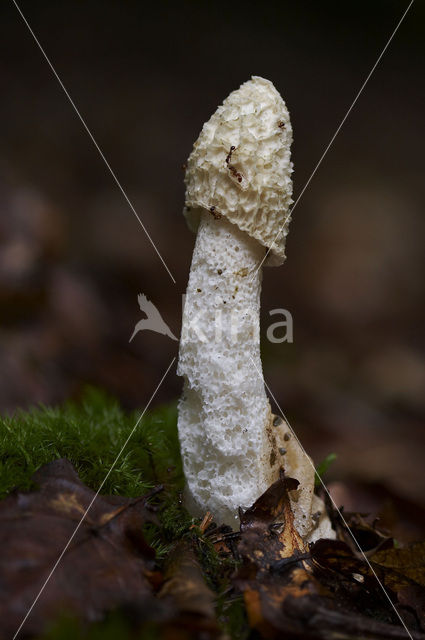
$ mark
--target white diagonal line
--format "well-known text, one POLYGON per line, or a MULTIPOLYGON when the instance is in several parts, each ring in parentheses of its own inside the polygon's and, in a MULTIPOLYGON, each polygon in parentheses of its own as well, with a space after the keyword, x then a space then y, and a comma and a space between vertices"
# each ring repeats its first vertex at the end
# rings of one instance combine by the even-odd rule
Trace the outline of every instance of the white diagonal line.
POLYGON ((15 640, 30 614, 40 597, 71 543, 104 485, 135 431, 150 405, 152 401, 176 359, 176 357, 174 357, 168 367, 134 426, 105 477, 77 525, 61 553, 56 561, 42 586, 18 628, 13 637, 13 640, 15 640))
POLYGON ((406 16, 412 5, 415 0, 411 0, 395 28, 386 43, 372 68, 360 88, 353 101, 321 156, 310 176, 301 191, 292 208, 285 218, 285 219, 274 239, 257 268, 252 277, 253 278, 264 263, 277 239, 282 232, 288 219, 296 207, 317 171, 332 145, 363 91, 394 37, 406 16))
POLYGON ((296 440, 299 446, 307 458, 314 470, 324 490, 328 496, 353 540, 378 583, 409 637, 412 640, 413 638, 402 618, 396 608, 387 592, 361 547, 344 517, 341 511, 336 504, 319 473, 317 472, 311 459, 306 452, 298 437, 289 422, 285 414, 282 410, 266 381, 265 381, 254 360, 251 356, 249 356, 256 371, 261 380, 264 380, 264 384, 268 392, 272 398, 286 422, 293 436, 296 440))
POLYGON ((95 139, 59 76, 28 22, 17 3, 16 0, 12 1, 22 18, 29 31, 45 59, 58 82, 63 90, 71 105, 102 159, 119 189, 124 197, 131 210, 137 219, 155 251, 175 285, 176 281, 166 263, 155 244, 134 207, 117 177, 95 139))

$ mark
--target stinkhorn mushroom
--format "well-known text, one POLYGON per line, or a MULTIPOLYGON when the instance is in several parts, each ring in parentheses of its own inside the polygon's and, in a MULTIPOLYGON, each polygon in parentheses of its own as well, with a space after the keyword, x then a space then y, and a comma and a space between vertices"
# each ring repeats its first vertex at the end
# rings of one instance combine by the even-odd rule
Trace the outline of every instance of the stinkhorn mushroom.
POLYGON ((184 306, 179 356, 178 374, 184 377, 184 390, 179 405, 178 426, 186 483, 185 500, 192 515, 201 516, 208 508, 218 520, 235 527, 239 508, 248 508, 278 478, 280 468, 300 481, 300 487, 291 497, 297 531, 307 540, 330 534, 331 530, 322 503, 314 494, 314 468, 283 419, 273 415, 265 391, 260 355, 259 320, 261 280, 260 264, 269 248, 266 264, 278 265, 283 263, 292 191, 290 150, 292 131, 288 110, 282 98, 271 82, 260 77, 253 77, 227 98, 204 126, 188 160, 185 177, 186 189, 185 214, 189 225, 197 234, 184 306))

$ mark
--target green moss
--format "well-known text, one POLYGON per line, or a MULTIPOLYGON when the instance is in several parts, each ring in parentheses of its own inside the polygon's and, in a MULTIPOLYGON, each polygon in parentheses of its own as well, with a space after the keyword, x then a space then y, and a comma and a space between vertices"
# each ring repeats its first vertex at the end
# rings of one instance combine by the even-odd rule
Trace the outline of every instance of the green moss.
MULTIPOLYGON (((99 487, 138 420, 139 413, 126 414, 115 401, 99 390, 88 388, 84 394, 80 403, 67 403, 62 407, 54 408, 41 406, 27 413, 19 412, 12 418, 0 418, 0 496, 3 497, 15 487, 24 489, 31 487, 31 476, 40 466, 61 457, 67 458, 75 467, 82 481, 96 491, 99 487)), ((182 487, 183 480, 176 425, 176 405, 159 408, 145 416, 138 425, 102 489, 102 493, 117 494, 125 496, 138 496, 157 483, 173 484, 176 489, 182 487)))
POLYGON ((134 429, 140 416, 139 412, 125 413, 115 400, 97 389, 87 388, 79 403, 69 402, 60 407, 37 407, 28 412, 19 412, 13 417, 0 419, 0 498, 6 495, 13 489, 27 490, 32 488, 32 476, 39 467, 58 458, 67 458, 75 467, 82 481, 93 490, 97 490, 104 480, 108 470, 113 468, 102 489, 102 493, 133 497, 140 496, 155 485, 162 484, 165 488, 155 499, 158 504, 162 527, 146 526, 146 535, 149 542, 156 548, 159 559, 165 555, 171 543, 177 538, 192 524, 192 520, 181 504, 180 494, 184 482, 177 431, 177 413, 175 404, 160 407, 145 415, 134 429), (119 452, 131 434, 127 445, 117 460, 119 452))

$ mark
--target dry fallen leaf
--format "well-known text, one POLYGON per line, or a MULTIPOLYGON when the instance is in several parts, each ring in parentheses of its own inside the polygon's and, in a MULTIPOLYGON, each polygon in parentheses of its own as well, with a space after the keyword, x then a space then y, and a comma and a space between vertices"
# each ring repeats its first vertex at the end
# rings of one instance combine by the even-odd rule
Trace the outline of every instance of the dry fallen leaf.
POLYGON ((177 610, 178 616, 170 622, 175 633, 179 628, 179 637, 192 637, 195 632, 201 634, 204 640, 216 637, 219 631, 216 620, 214 603, 215 595, 207 585, 197 557, 194 541, 190 538, 184 538, 179 541, 171 552, 166 562, 165 568, 164 583, 158 595, 162 599, 166 601, 177 610))
MULTIPOLYGON (((155 553, 145 540, 142 532, 145 522, 156 520, 148 505, 146 497, 134 499, 98 496, 25 624, 25 634, 41 633, 46 622, 57 616, 63 610, 89 621, 100 620, 106 611, 129 603, 159 611, 159 605, 155 602, 147 575, 153 567, 155 553)), ((1 637, 10 638, 15 633, 93 497, 95 493, 83 484, 70 463, 65 460, 58 460, 45 466, 35 474, 34 479, 39 485, 39 490, 28 493, 14 493, 0 503, 0 562, 1 566, 0 601, 1 637)))
POLYGON ((384 586, 396 594, 399 604, 415 611, 421 626, 425 631, 425 543, 421 542, 401 549, 392 548, 376 552, 370 558, 372 565, 379 574, 384 586))
MULTIPOLYGON (((143 625, 153 623, 159 640, 212 640, 224 637, 216 618, 217 593, 212 590, 212 571, 218 571, 225 577, 229 598, 243 596, 250 627, 262 637, 308 640, 405 640, 407 634, 376 580, 375 572, 415 640, 425 640, 425 543, 399 549, 394 548, 392 540, 358 514, 346 514, 349 525, 360 537, 373 571, 358 551, 349 544, 349 534, 338 525, 339 540, 319 540, 308 548, 295 530, 289 495, 299 483, 286 477, 282 475, 241 517, 240 532, 232 532, 228 527, 214 525, 208 513, 200 526, 190 527, 168 554, 163 567, 155 564, 155 553, 143 536, 144 524, 156 522, 155 512, 149 505, 150 494, 137 499, 98 496, 26 623, 25 635, 32 636, 42 633, 46 624, 65 610, 86 622, 102 620, 106 612, 118 608, 137 612, 138 630, 143 636, 143 625), (206 552, 208 544, 217 554, 211 567, 206 552), (240 565, 229 584, 235 564, 228 557, 239 559, 240 565)), ((14 493, 0 503, 0 599, 1 639, 12 637, 95 494, 81 482, 71 464, 65 460, 58 460, 40 469, 34 477, 40 489, 27 493, 14 493)))
MULTIPOLYGON (((304 640, 340 640, 363 639, 402 640, 408 636, 364 558, 342 540, 320 540, 307 549, 294 529, 288 492, 295 488, 294 480, 281 476, 242 517, 238 550, 243 562, 234 582, 243 593, 250 623, 264 638, 296 638, 304 640)), ((425 591, 420 581, 416 582, 412 578, 423 577, 423 565, 412 567, 413 555, 409 559, 406 573, 399 572, 396 582, 394 570, 407 561, 398 557, 398 549, 392 549, 391 554, 387 548, 375 553, 371 560, 414 639, 425 638, 420 622, 423 613, 425 591)), ((373 548, 388 541, 357 516, 357 526, 365 531, 365 537, 373 548)), ((420 545, 418 557, 423 562, 423 547, 420 545)))

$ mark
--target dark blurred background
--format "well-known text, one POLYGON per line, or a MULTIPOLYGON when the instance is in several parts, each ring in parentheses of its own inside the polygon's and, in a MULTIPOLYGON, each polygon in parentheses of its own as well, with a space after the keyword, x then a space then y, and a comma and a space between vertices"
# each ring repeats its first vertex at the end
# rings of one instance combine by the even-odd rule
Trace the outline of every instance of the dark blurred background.
MULTIPOLYGON (((0 172, 0 346, 1 362, 0 409, 4 412, 78 396, 86 382, 107 388, 128 408, 144 406, 172 358, 178 344, 160 335, 144 332, 128 343, 135 323, 142 317, 135 296, 142 291, 155 303, 176 335, 180 330, 181 297, 186 285, 194 240, 181 214, 184 195, 182 167, 202 126, 223 99, 253 74, 271 79, 289 106, 294 130, 294 195, 296 199, 408 4, 400 0, 331 2, 288 1, 253 3, 96 1, 40 2, 20 0, 22 10, 177 281, 173 284, 11 1, 0 4, 2 82, 0 172)), ((270 325, 269 309, 286 306, 294 317, 294 344, 271 345, 263 340, 265 378, 306 447, 318 461, 332 450, 338 453, 333 478, 360 478, 417 505, 425 505, 424 445, 425 389, 424 338, 424 217, 423 54, 425 3, 414 4, 317 173, 295 210, 287 245, 287 263, 281 268, 264 270, 263 327, 270 325)), ((172 370, 154 402, 170 401, 180 394, 181 382, 172 370)))

